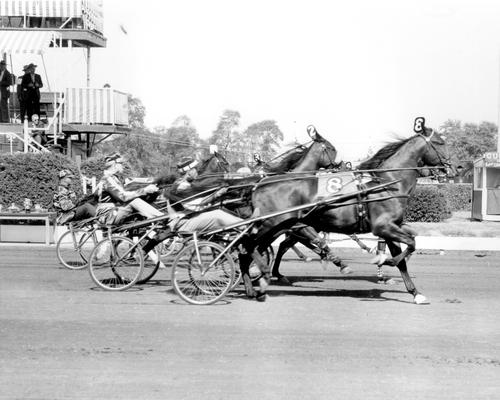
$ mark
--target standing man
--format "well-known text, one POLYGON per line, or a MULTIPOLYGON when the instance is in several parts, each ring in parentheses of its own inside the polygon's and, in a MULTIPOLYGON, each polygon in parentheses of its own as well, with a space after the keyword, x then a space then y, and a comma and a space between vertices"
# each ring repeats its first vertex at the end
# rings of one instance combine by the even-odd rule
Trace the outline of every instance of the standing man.
POLYGON ((6 63, 3 59, 0 62, 0 122, 9 123, 8 104, 8 100, 10 96, 10 87, 12 84, 12 80, 10 72, 6 68, 6 63))
POLYGON ((23 124, 25 119, 26 109, 26 104, 25 100, 23 96, 22 82, 23 78, 26 73, 27 69, 27 65, 23 66, 22 74, 17 78, 16 83, 16 90, 19 107, 20 116, 21 124, 23 124))
POLYGON ((40 89, 43 85, 40 75, 36 74, 35 71, 36 65, 32 63, 27 66, 26 73, 23 77, 21 87, 22 85, 22 91, 28 117, 28 121, 31 121, 32 115, 35 114, 40 115, 40 89))

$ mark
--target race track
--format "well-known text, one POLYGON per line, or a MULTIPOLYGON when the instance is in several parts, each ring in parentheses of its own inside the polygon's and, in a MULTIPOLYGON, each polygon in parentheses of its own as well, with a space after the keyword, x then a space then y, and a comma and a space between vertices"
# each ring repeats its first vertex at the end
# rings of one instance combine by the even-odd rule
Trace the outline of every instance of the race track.
POLYGON ((430 305, 414 305, 396 270, 385 267, 386 273, 397 281, 393 286, 376 284, 376 268, 368 263, 370 256, 358 250, 343 249, 338 252, 356 272, 343 277, 331 265, 324 271, 317 260, 308 264, 296 261, 286 261, 281 271, 293 280, 293 287, 271 286, 266 303, 245 299, 242 287, 229 295, 224 301, 212 306, 190 306, 178 299, 170 286, 168 270, 161 271, 156 281, 124 292, 110 293, 95 288, 87 271, 70 271, 57 264, 53 247, 0 245, 0 399, 354 399, 499 399, 500 388, 500 252, 419 252, 410 259, 410 271, 416 285, 432 301, 430 305))

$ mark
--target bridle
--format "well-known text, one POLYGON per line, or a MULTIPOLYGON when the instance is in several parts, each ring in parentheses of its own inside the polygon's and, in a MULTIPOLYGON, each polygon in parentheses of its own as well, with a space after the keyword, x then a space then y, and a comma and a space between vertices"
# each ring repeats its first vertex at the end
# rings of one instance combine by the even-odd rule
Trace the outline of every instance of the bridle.
POLYGON ((429 146, 433 149, 436 154, 440 164, 444 167, 448 168, 451 167, 451 163, 447 160, 443 158, 441 154, 437 149, 432 141, 432 137, 434 136, 435 132, 432 128, 431 130, 431 134, 428 136, 424 136, 423 134, 419 133, 418 132, 418 136, 422 137, 428 146, 429 146))
POLYGON ((215 156, 215 158, 218 164, 223 171, 224 169, 224 172, 229 172, 229 168, 228 167, 229 163, 224 159, 220 160, 218 156, 215 156))
POLYGON ((327 169, 334 168, 339 164, 335 163, 335 160, 330 156, 330 152, 329 152, 325 143, 322 143, 322 153, 323 151, 322 157, 324 157, 325 153, 328 158, 329 164, 324 168, 327 169))

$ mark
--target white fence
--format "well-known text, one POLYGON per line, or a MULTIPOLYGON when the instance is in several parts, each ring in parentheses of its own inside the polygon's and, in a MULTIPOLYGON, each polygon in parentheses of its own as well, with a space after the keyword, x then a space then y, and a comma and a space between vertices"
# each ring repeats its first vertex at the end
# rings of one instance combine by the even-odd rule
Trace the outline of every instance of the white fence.
POLYGON ((66 90, 65 103, 65 111, 64 122, 69 124, 73 123, 82 124, 99 124, 128 125, 128 98, 127 94, 108 88, 69 88, 66 90))

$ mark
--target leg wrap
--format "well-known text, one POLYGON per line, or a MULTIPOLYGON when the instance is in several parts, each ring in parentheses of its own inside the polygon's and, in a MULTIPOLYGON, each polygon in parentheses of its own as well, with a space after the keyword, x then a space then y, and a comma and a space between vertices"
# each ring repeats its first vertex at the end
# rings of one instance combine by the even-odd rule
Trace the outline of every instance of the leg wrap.
POLYGON ((143 246, 143 250, 147 253, 155 248, 158 244, 162 242, 166 239, 171 235, 171 232, 169 228, 165 228, 167 229, 158 232, 154 238, 150 238, 147 243, 143 246))

